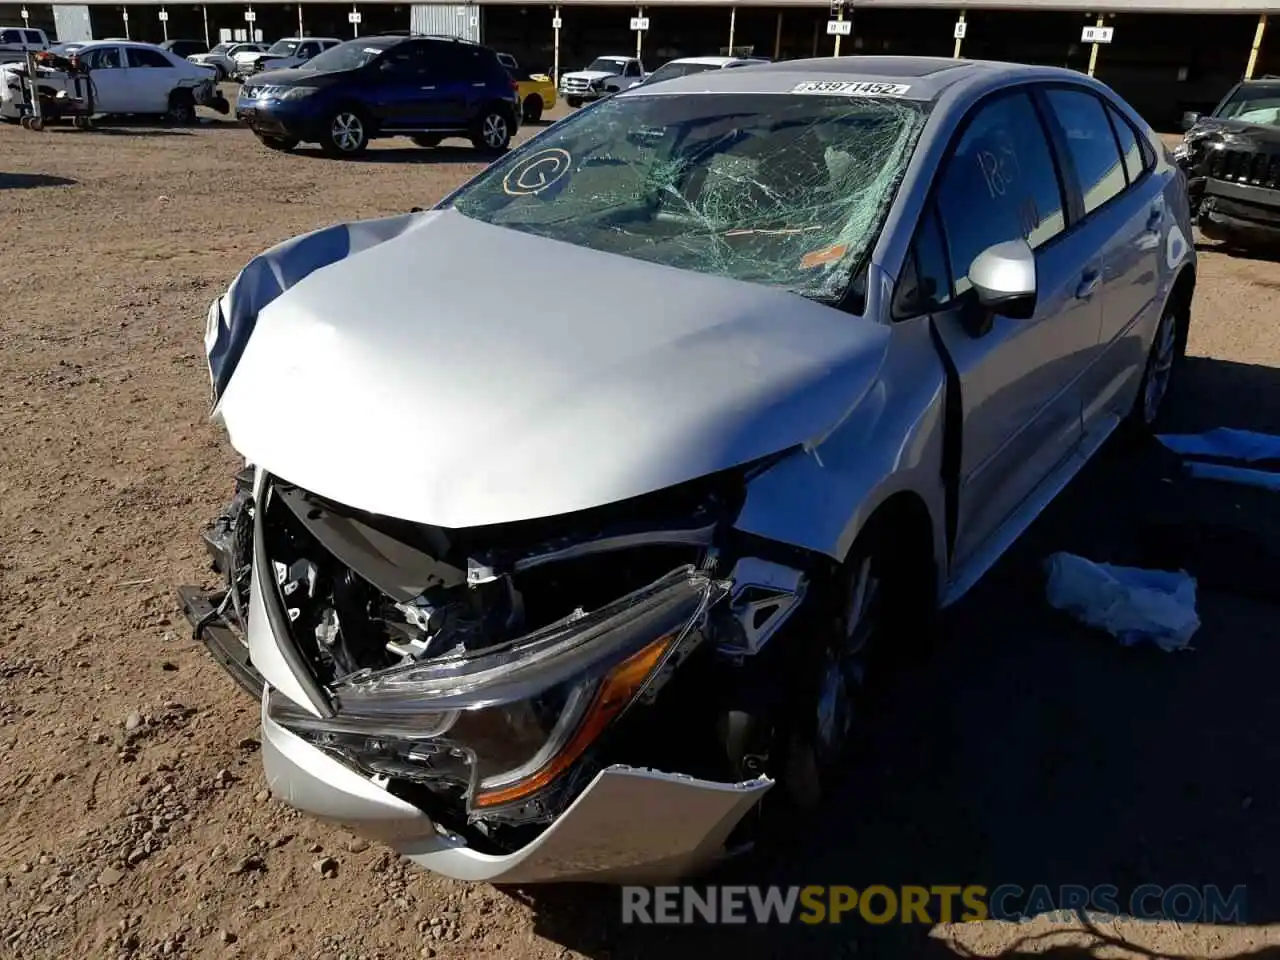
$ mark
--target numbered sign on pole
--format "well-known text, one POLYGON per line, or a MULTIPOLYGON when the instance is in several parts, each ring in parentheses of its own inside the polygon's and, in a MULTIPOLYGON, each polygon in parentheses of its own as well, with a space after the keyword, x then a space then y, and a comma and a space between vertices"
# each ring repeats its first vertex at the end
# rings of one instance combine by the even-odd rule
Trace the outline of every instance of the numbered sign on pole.
POLYGON ((1114 28, 1110 27, 1085 26, 1082 30, 1082 42, 1089 43, 1108 44, 1112 42, 1114 32, 1114 28))
POLYGON ((554 30, 558 30, 562 28, 562 18, 558 16, 552 18, 552 26, 554 30))
POLYGON ((648 31, 650 23, 650 17, 632 17, 630 20, 630 30, 638 32, 648 31))
POLYGON ((159 21, 163 23, 168 21, 169 17, 168 12, 162 9, 158 13, 158 17, 159 21))
POLYGON ((256 12, 252 10, 246 10, 244 17, 245 22, 250 23, 255 22, 256 18, 256 12))
POLYGON ((966 37, 967 27, 967 23, 964 21, 957 21, 954 27, 953 35, 954 39, 963 39, 966 37))
POLYGON ((21 10, 21 17, 23 20, 25 22, 29 21, 29 10, 24 7, 21 10))
POLYGON ((348 12, 348 22, 352 24, 360 24, 362 21, 362 16, 360 12, 348 12))
POLYGON ((847 36, 851 35, 852 29, 852 21, 844 20, 829 20, 827 23, 827 34, 835 36, 847 36))
POLYGON ((127 23, 129 19, 129 15, 127 10, 122 10, 122 17, 123 21, 127 23))

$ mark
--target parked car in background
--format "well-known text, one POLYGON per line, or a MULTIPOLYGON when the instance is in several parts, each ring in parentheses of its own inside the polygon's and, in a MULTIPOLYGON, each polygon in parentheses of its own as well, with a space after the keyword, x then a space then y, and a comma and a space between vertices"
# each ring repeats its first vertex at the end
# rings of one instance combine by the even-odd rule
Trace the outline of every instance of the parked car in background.
POLYGON ((1152 431, 1185 350, 1197 267, 1185 182, 1153 130, 1103 83, 1066 68, 861 55, 723 70, 623 92, 553 125, 426 211, 338 225, 281 243, 254 259, 207 311, 206 348, 216 417, 250 467, 206 539, 226 589, 182 592, 189 619, 260 704, 265 777, 277 799, 384 843, 424 867, 470 881, 665 881, 749 845, 760 818, 747 815, 775 789, 794 818, 833 798, 868 706, 863 681, 880 657, 928 634, 937 609, 961 599, 1118 428, 1152 431))
POLYGON ((50 41, 42 29, 11 26, 0 26, 0 63, 15 62, 25 62, 26 51, 41 51, 49 49, 50 41))
POLYGON ((649 85, 671 79, 714 70, 740 67, 771 62, 763 58, 754 58, 719 56, 676 58, 662 65, 644 78, 640 85, 649 85))
POLYGON ((182 58, 187 58, 209 52, 209 47, 204 41, 187 39, 168 39, 159 44, 160 48, 182 58))
POLYGON ((300 66, 319 54, 343 42, 337 38, 293 37, 280 39, 264 51, 237 51, 232 58, 235 64, 233 76, 243 79, 266 70, 278 70, 300 66))
POLYGON ((522 118, 524 122, 535 123, 539 121, 544 111, 552 109, 556 103, 556 87, 552 78, 544 73, 532 73, 521 67, 516 58, 512 54, 499 52, 496 56, 517 84, 522 118))
POLYGON ((1203 236, 1240 245, 1280 246, 1280 76, 1238 83, 1208 116, 1191 113, 1184 117, 1185 137, 1174 151, 1174 157, 1187 174, 1194 213, 1203 236))
MULTIPOLYGON (((191 123, 196 120, 196 105, 206 105, 225 113, 230 105, 218 94, 213 69, 176 56, 154 45, 135 42, 95 41, 84 44, 74 53, 81 65, 88 69, 93 91, 95 113, 101 115, 130 115, 163 116, 176 123, 191 123)), ((0 84, 0 117, 14 119, 20 116, 21 92, 7 80, 0 84)), ((41 70, 39 85, 51 91, 70 89, 66 75, 53 70, 41 70)), ((10 73, 18 65, 10 65, 4 72, 10 73)))
POLYGON ((231 77, 236 71, 235 55, 265 52, 268 45, 258 42, 220 42, 207 52, 188 55, 190 62, 214 67, 219 82, 231 77))
POLYGON ((519 125, 517 85, 491 49, 463 39, 399 35, 367 36, 341 43, 296 68, 264 72, 246 81, 240 91, 235 114, 271 149, 288 151, 301 142, 315 142, 331 156, 348 157, 362 153, 372 138, 405 135, 422 147, 433 147, 449 136, 467 136, 478 150, 505 152, 519 125))
POLYGON ((91 41, 71 41, 73 42, 55 43, 49 47, 49 52, 64 57, 69 57, 91 41))
POLYGON ((646 76, 642 61, 636 57, 622 56, 603 56, 595 59, 586 69, 563 74, 560 79, 559 92, 570 107, 578 108, 586 103, 610 96, 641 82, 646 76))

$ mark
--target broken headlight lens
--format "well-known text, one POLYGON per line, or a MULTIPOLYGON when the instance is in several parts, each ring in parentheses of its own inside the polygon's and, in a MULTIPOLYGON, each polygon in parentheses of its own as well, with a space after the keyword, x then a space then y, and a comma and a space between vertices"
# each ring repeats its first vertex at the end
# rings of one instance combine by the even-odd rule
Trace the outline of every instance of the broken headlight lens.
POLYGON ((272 719, 321 748, 374 775, 402 778, 466 794, 471 810, 524 803, 567 771, 616 718, 642 695, 709 608, 727 592, 727 585, 687 567, 592 613, 577 614, 494 649, 352 675, 333 685, 338 714, 331 718, 317 718, 276 697, 268 707, 272 719))

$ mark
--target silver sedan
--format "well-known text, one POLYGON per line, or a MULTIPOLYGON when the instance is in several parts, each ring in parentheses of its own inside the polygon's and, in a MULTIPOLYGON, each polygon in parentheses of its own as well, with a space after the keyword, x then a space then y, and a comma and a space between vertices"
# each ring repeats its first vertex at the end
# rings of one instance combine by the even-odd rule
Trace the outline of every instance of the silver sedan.
POLYGON ((448 876, 500 882, 657 880, 701 869, 752 835, 755 806, 793 814, 824 802, 845 765, 863 682, 876 651, 926 633, 937 611, 963 596, 1116 429, 1149 430, 1184 353, 1197 268, 1183 180, 1152 130, 1104 85, 1068 70, 937 59, 856 57, 710 71, 621 94, 562 121, 497 162, 430 211, 330 227, 272 248, 250 263, 209 310, 206 341, 216 414, 249 464, 235 499, 206 535, 226 590, 183 595, 198 632, 261 703, 264 763, 273 792, 302 811, 347 825, 448 876))

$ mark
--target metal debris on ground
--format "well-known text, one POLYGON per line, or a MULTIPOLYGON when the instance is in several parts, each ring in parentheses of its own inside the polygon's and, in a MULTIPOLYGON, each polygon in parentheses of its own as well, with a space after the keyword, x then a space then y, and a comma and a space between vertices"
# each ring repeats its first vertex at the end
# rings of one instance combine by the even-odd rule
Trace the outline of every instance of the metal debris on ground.
POLYGON ((1232 428, 1216 428, 1199 434, 1168 434, 1157 437, 1165 447, 1184 458, 1184 468, 1193 478, 1241 484, 1280 492, 1280 436, 1232 428), (1274 469, 1258 468, 1259 464, 1273 465, 1274 469), (1250 467, 1236 466, 1246 462, 1250 467))
POLYGON ((1097 563, 1069 553, 1057 552, 1046 560, 1046 595, 1050 605, 1071 615, 1084 624, 1105 631, 1127 646, 1149 641, 1166 651, 1189 649, 1188 643, 1200 625, 1196 609, 1196 580, 1184 571, 1172 572, 1097 563))

